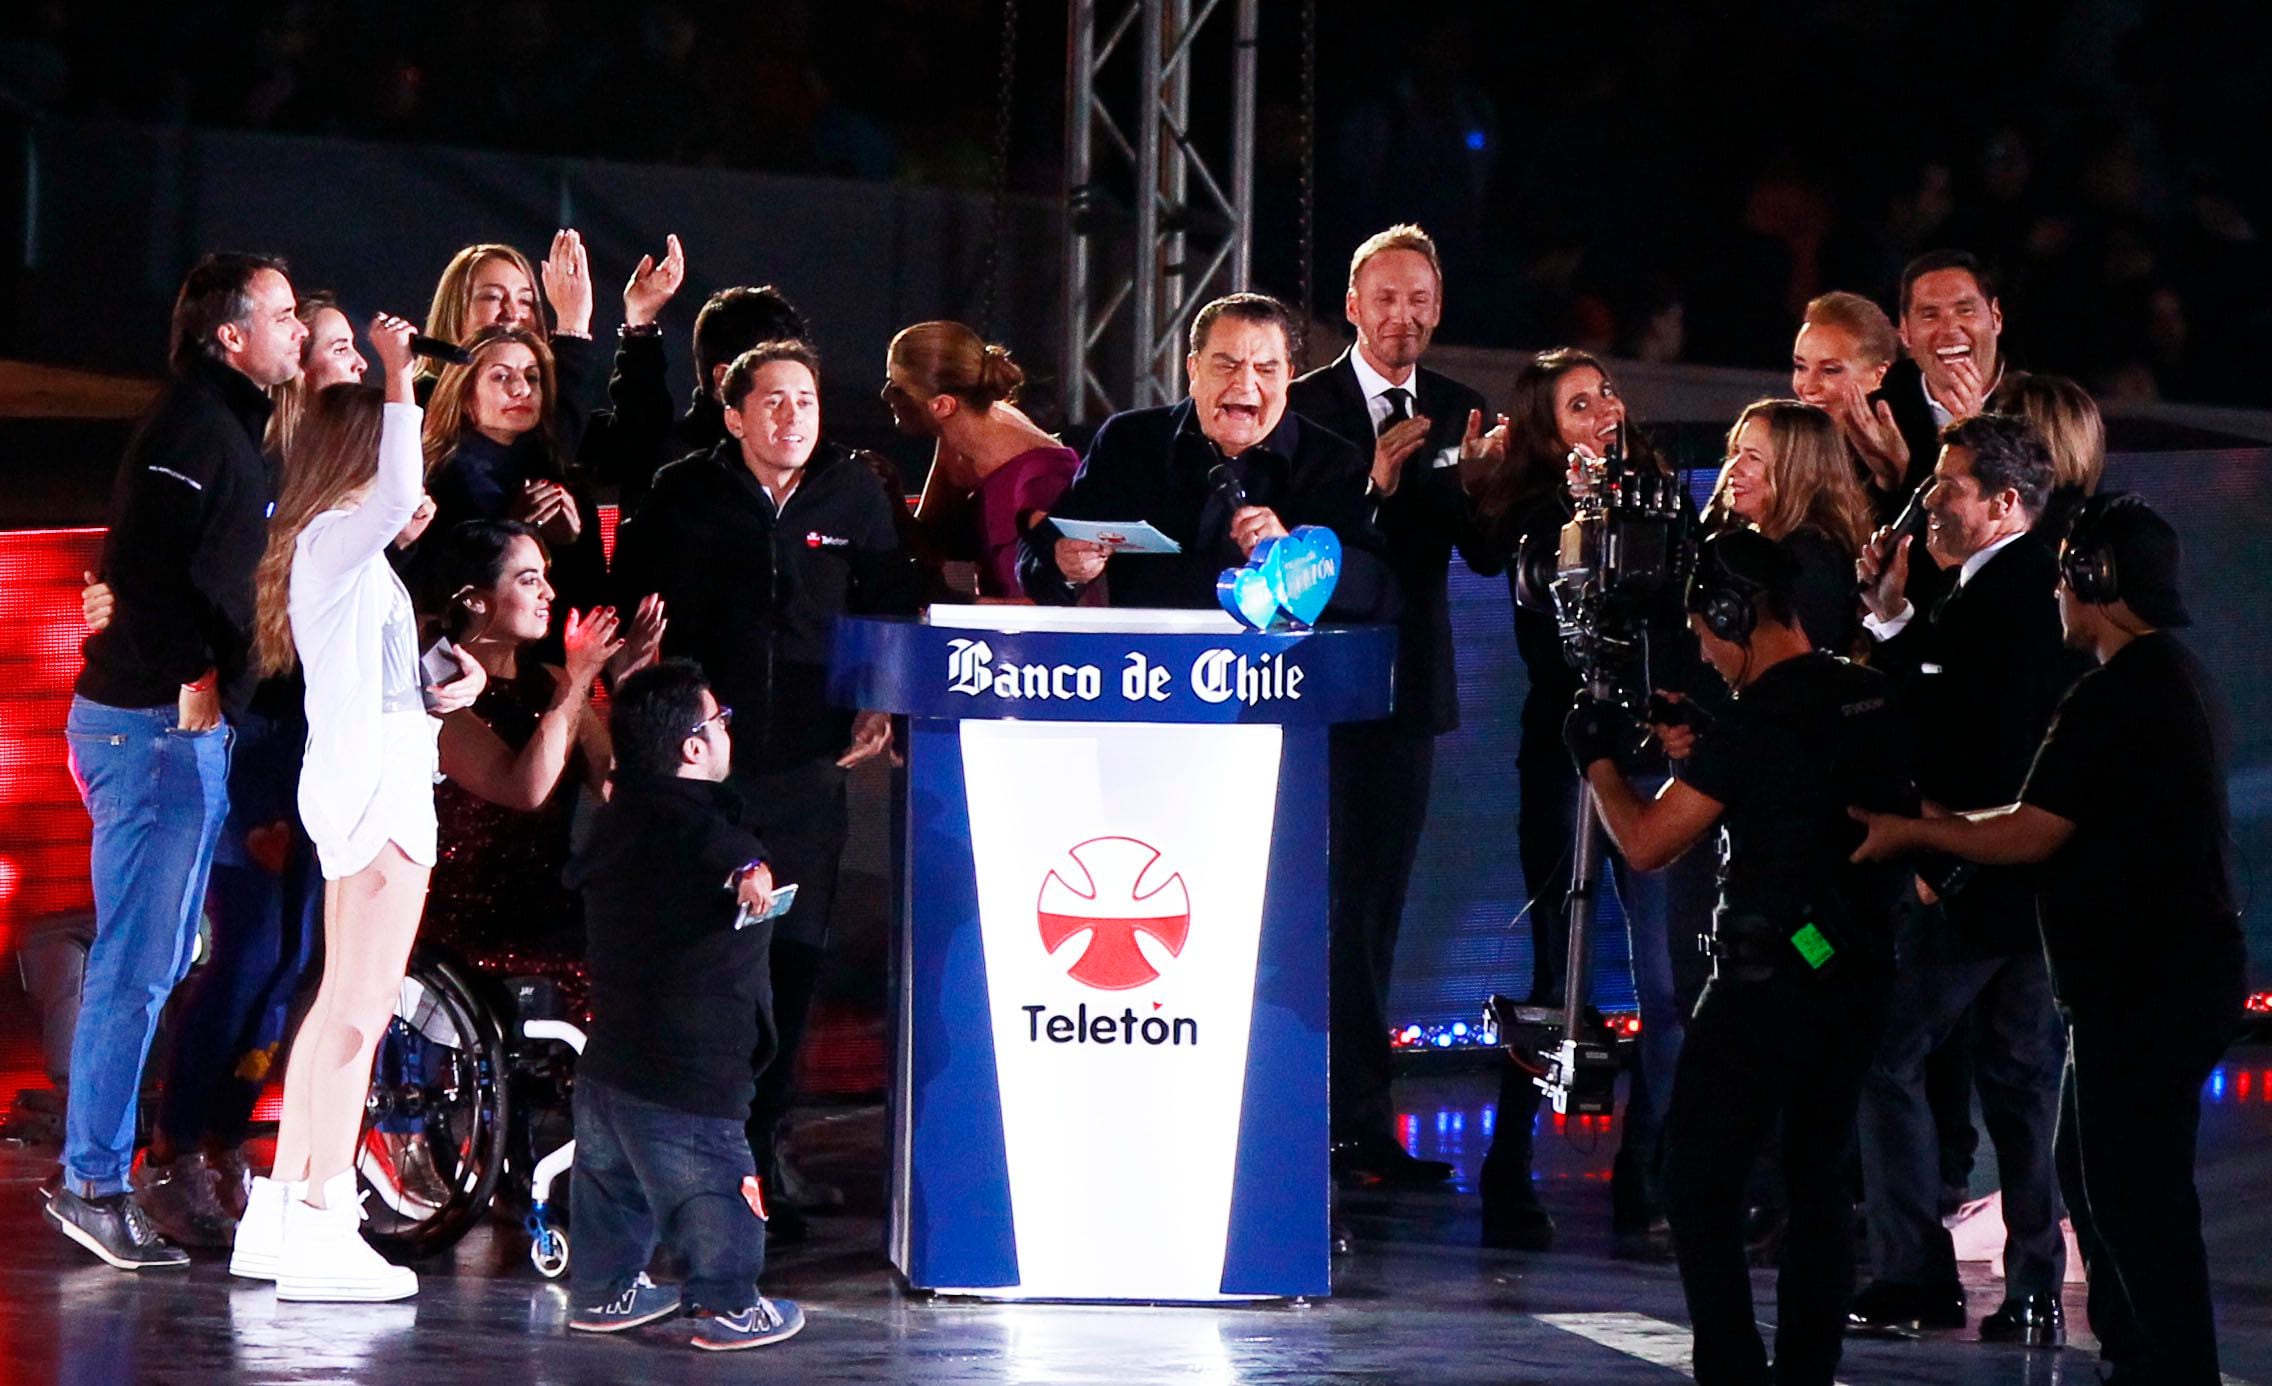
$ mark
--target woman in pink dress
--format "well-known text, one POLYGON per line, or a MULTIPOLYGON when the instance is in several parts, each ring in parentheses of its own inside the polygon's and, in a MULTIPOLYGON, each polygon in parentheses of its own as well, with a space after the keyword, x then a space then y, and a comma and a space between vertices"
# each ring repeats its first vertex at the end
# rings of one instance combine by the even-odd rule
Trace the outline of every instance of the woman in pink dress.
POLYGON ((902 433, 935 439, 937 451, 915 517, 949 558, 976 562, 979 600, 1024 601, 1016 576, 1019 547, 1033 526, 1056 504, 1077 470, 1078 455, 1040 428, 1014 403, 1025 375, 1004 347, 988 343, 968 326, 947 320, 918 323, 899 332, 890 343, 883 397, 902 433))

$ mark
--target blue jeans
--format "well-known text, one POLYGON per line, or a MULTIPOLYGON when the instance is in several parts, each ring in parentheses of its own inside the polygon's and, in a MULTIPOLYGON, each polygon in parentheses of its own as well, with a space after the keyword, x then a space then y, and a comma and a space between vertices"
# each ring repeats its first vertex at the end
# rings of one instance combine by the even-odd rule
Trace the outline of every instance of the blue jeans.
POLYGON ((320 940, 322 884, 313 846, 299 826, 294 799, 307 725, 297 716, 278 718, 255 711, 238 720, 229 776, 231 801, 209 874, 212 953, 176 1016, 157 1126, 178 1152, 194 1149, 202 1140, 223 1148, 241 1142, 267 1078, 278 1069, 293 1001, 320 940))
POLYGON ((578 1304, 601 1304, 619 1295, 648 1265, 659 1239, 667 1241, 687 1264, 681 1300, 689 1308, 730 1314, 754 1306, 764 1259, 765 1226, 742 1191, 756 1171, 742 1119, 700 1116, 643 1100, 602 1082, 580 1078, 574 1097, 576 1146, 571 1191, 574 1224, 573 1289, 578 1304))
POLYGON ((126 1189, 135 1144, 137 1099, 142 1070, 166 1001, 189 968, 211 860, 228 805, 227 774, 233 733, 225 724, 205 734, 177 731, 175 708, 120 709, 74 697, 66 728, 73 764, 92 823, 91 877, 97 918, 96 935, 87 960, 72 1053, 63 1150, 64 1177, 76 1192, 96 1197, 126 1189))

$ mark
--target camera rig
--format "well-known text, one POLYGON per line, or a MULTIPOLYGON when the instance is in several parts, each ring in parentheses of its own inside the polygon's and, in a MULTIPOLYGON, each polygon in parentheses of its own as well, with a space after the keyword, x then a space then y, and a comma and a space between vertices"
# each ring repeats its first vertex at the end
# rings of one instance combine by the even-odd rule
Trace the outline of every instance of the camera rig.
MULTIPOLYGON (((1572 455, 1572 515, 1555 534, 1534 533, 1517 554, 1517 599, 1527 608, 1557 617, 1565 657, 1579 673, 1584 697, 1623 707, 1639 722, 1649 714, 1648 630, 1653 618, 1680 603, 1696 557, 1696 526, 1681 477, 1630 460, 1615 445, 1602 457, 1572 455)), ((1486 1016, 1514 1060, 1531 1073, 1558 1113, 1607 1114, 1613 1109, 1618 1058, 1613 1034, 1591 1002, 1593 921, 1605 848, 1594 793, 1581 777, 1573 835, 1571 882, 1564 906, 1569 939, 1561 1007, 1525 1004, 1497 994, 1486 1002, 1486 1016)))

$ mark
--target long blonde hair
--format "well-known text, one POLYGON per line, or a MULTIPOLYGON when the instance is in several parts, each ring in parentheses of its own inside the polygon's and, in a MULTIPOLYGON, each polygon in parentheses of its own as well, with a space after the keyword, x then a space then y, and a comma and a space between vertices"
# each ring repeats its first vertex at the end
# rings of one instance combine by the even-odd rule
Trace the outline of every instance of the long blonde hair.
MULTIPOLYGON (((450 259, 438 281, 425 324, 424 335, 458 343, 467 335, 464 327, 472 305, 472 281, 479 267, 495 260, 508 260, 525 275, 532 290, 541 296, 544 287, 536 269, 527 256, 514 247, 500 243, 482 243, 465 246, 450 259)), ((419 357, 415 373, 427 378, 444 373, 443 368, 430 358, 419 357)), ((534 316, 534 334, 541 339, 548 335, 541 302, 534 316)))
POLYGON ((525 328, 492 325, 477 332, 465 346, 472 358, 470 364, 449 366, 442 370, 426 407, 421 438, 428 476, 440 469, 457 450, 464 432, 471 427, 473 386, 488 357, 504 345, 517 343, 530 349, 540 371, 542 397, 538 402, 537 431, 544 441, 546 458, 555 459, 553 424, 556 393, 555 360, 544 337, 525 328))
MULTIPOLYGON (((1858 479, 1857 464, 1834 419, 1825 410, 1792 399, 1766 399, 1748 405, 1728 432, 1727 447, 1731 456, 1745 424, 1758 417, 1767 423, 1771 455, 1767 470, 1771 504, 1756 528, 1777 541, 1810 524, 1850 554, 1857 554, 1869 535, 1870 509, 1858 479)), ((1726 497, 1730 467, 1724 465, 1706 509, 1707 522, 1732 518, 1726 497)))
POLYGON ((323 389, 307 402, 284 459, 284 481, 270 523, 266 548, 256 570, 256 616, 253 653, 257 672, 264 677, 289 671, 298 661, 289 621, 290 578, 297 540, 310 521, 376 480, 385 393, 376 386, 341 382, 323 389))

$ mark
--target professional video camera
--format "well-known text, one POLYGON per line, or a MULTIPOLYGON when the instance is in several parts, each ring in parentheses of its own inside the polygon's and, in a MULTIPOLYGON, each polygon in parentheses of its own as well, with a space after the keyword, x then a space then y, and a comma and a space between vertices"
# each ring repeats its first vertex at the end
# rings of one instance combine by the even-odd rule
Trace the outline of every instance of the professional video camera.
MULTIPOLYGON (((1651 718, 1647 639, 1651 621, 1681 602, 1697 553, 1696 525, 1681 478, 1630 460, 1614 445, 1604 457, 1573 457, 1573 515, 1555 535, 1533 534, 1518 554, 1517 597, 1526 608, 1557 616, 1565 654, 1581 675, 1586 697, 1624 707, 1638 721, 1651 718)), ((1590 1002, 1593 917, 1603 851, 1593 792, 1581 782, 1572 850, 1572 883, 1566 906, 1570 941, 1562 1007, 1530 1006, 1496 994, 1486 1004, 1486 1017, 1517 1062, 1531 1071, 1558 1113, 1606 1114, 1612 1110, 1617 1061, 1614 1037, 1590 1002)), ((1653 719, 1668 720, 1659 707, 1653 719)))

